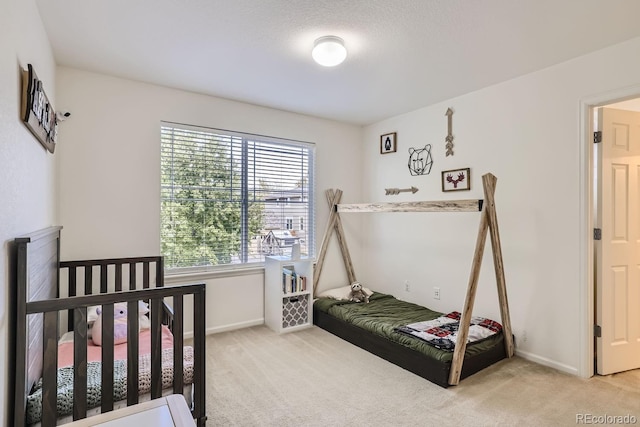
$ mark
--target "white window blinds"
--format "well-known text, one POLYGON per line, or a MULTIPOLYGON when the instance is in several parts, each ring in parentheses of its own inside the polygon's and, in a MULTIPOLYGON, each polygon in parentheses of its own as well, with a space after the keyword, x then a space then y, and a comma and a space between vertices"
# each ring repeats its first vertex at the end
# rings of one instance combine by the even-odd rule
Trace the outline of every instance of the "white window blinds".
POLYGON ((189 126, 163 122, 161 126, 161 242, 166 268, 195 267, 262 262, 265 255, 289 255, 294 242, 301 243, 301 253, 314 256, 314 148, 313 144, 215 129, 189 126), (304 221, 290 221, 291 218, 304 218, 304 221))

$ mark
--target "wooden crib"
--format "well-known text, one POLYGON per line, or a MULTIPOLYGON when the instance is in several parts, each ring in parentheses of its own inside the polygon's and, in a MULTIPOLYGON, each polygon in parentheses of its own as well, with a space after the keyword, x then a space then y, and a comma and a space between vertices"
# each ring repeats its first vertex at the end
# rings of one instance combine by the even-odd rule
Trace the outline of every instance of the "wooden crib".
POLYGON ((205 425, 205 284, 164 287, 163 260, 161 256, 60 262, 60 227, 51 227, 15 239, 13 255, 15 268, 12 280, 11 302, 14 331, 11 344, 15 347, 15 358, 10 363, 10 373, 14 375, 12 426, 27 426, 27 400, 37 385, 41 406, 41 426, 55 426, 60 422, 58 412, 61 397, 58 385, 59 340, 65 331, 73 331, 73 368, 73 396, 82 396, 78 399, 72 398, 72 413, 66 418, 77 420, 88 416, 87 366, 100 362, 99 399, 99 412, 108 412, 121 405, 135 405, 142 399, 156 399, 167 393, 186 393, 187 402, 191 402, 192 415, 198 426, 205 425), (114 359, 114 307, 116 303, 126 304, 126 344, 126 362, 114 359), (87 361, 88 348, 95 354, 96 349, 88 335, 88 309, 94 306, 101 306, 102 343, 99 362, 87 361), (140 339, 140 301, 148 303, 150 308, 150 330, 150 352, 142 355, 140 339), (126 402, 114 401, 114 363, 126 370, 126 402), (184 345, 185 297, 193 302, 193 347, 184 345), (150 375, 150 388, 146 396, 140 396, 139 384, 143 375, 150 375), (163 346, 165 331, 169 331, 173 343, 163 346), (172 373, 167 390, 167 371, 172 373), (185 372, 190 380, 185 382, 185 372), (102 369, 103 365, 113 369, 102 369))

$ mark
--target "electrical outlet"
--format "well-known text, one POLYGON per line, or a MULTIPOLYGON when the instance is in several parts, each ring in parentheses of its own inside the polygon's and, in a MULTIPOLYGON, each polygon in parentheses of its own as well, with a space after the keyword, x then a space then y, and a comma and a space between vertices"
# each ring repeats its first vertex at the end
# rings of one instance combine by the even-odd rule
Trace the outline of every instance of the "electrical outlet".
POLYGON ((408 280, 406 280, 404 281, 405 289, 406 292, 410 292, 410 285, 408 280))
POLYGON ((440 288, 438 287, 434 287, 433 290, 433 298, 439 300, 440 298, 440 288))

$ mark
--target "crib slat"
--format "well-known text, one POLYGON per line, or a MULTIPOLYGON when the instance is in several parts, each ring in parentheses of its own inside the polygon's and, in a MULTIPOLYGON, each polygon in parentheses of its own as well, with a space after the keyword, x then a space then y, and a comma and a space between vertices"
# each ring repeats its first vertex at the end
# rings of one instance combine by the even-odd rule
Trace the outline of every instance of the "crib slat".
POLYGON ((93 280, 92 275, 93 271, 92 267, 88 266, 86 266, 85 268, 84 266, 85 276, 85 295, 91 295, 93 292, 93 280))
POLYGON ((156 287, 164 287, 164 259, 163 257, 159 257, 155 262, 156 262, 156 287))
MULTIPOLYGON (((74 396, 86 396, 87 392, 87 307, 77 307, 74 311, 74 380, 74 396)), ((86 409, 87 411, 86 399, 74 399, 73 404, 73 417, 74 421, 80 419, 86 418, 86 409)))
POLYGON ((150 280, 149 275, 150 277, 149 270, 149 262, 145 261, 143 264, 143 287, 144 289, 148 289, 150 284, 150 280))
POLYGON ((54 311, 49 311, 44 313, 43 320, 43 343, 44 347, 43 354, 43 370, 42 379, 43 383, 42 408, 42 427, 55 426, 57 415, 57 347, 58 325, 58 312, 54 311))
POLYGON ((113 410, 113 391, 114 375, 113 371, 114 361, 114 304, 106 304, 102 306, 102 340, 101 355, 102 359, 101 380, 101 410, 103 413, 113 410))
MULTIPOLYGON (((203 284, 201 291, 193 294, 194 308, 194 350, 195 354, 204 356, 205 352, 205 309, 206 297, 205 288, 203 284)), ((204 425, 206 404, 205 406, 205 357, 199 357, 194 360, 194 379, 193 377, 195 399, 193 408, 193 412, 198 421, 198 425, 204 425)))
POLYGON ((151 301, 151 398, 154 399, 162 396, 162 350, 161 346, 162 342, 161 331, 162 309, 162 299, 158 298, 153 298, 151 301))
POLYGON ((75 267, 71 267, 68 271, 68 282, 69 280, 68 289, 68 295, 69 297, 78 295, 77 294, 77 288, 76 290, 77 282, 77 272, 75 267))
POLYGON ((129 264, 130 268, 129 289, 131 290, 135 290, 136 288, 136 263, 132 262, 129 264))
POLYGON ((115 266, 115 291, 118 292, 122 291, 122 263, 116 263, 115 266))
POLYGON ((129 301, 127 304, 128 309, 127 334, 128 338, 127 343, 127 406, 133 405, 138 403, 139 382, 138 373, 139 375, 139 331, 138 308, 138 301, 129 301), (134 338, 129 340, 129 337, 134 338))
MULTIPOLYGON (((71 266, 68 270, 68 297, 72 297, 77 295, 76 285, 77 286, 76 268, 71 266)), ((68 329, 69 331, 73 330, 74 321, 73 314, 73 310, 68 310, 68 329)))
POLYGON ((106 265, 101 265, 100 268, 100 292, 102 293, 106 293, 108 292, 107 285, 107 278, 108 266, 106 265))
POLYGON ((174 318, 176 320, 173 326, 174 348, 173 347, 174 357, 174 384, 173 389, 175 394, 182 394, 184 385, 183 368, 184 363, 183 344, 183 333, 184 329, 183 318, 183 295, 173 297, 173 302, 174 318))

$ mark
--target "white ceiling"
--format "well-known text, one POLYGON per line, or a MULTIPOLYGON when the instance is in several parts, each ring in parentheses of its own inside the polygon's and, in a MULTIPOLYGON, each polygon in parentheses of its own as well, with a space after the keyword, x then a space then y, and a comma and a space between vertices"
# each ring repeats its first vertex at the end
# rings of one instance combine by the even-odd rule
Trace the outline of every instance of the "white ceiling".
POLYGON ((82 69, 355 124, 367 124, 451 98, 561 62, 640 35, 640 1, 636 0, 89 0, 36 0, 58 65, 82 69), (335 35, 344 39, 349 53, 346 61, 338 67, 324 68, 312 62, 310 53, 314 40, 322 35, 335 35))

